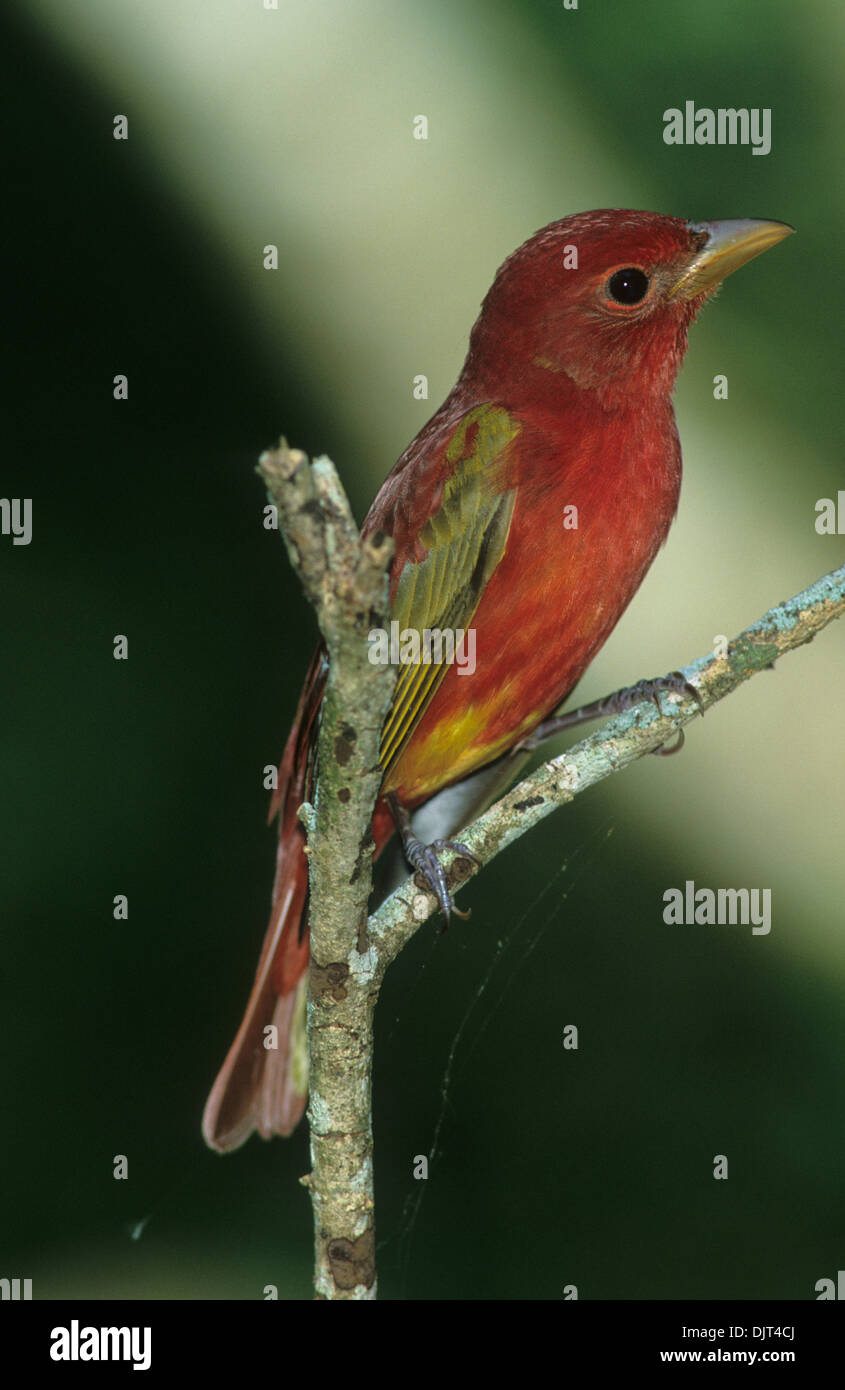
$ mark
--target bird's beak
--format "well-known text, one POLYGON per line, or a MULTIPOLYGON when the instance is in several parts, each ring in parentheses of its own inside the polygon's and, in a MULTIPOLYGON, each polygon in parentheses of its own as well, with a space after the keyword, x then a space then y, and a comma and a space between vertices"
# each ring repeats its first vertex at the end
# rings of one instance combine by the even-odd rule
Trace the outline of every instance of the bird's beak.
POLYGON ((688 300, 711 290, 734 271, 793 232, 794 228, 783 222, 747 219, 739 219, 689 224, 693 232, 705 235, 707 239, 670 291, 670 296, 688 300))

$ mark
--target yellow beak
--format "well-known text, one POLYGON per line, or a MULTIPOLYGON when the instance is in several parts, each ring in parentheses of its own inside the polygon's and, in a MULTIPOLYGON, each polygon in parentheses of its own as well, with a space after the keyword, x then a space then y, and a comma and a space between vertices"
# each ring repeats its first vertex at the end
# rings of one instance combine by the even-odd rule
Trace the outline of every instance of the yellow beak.
POLYGON ((731 273, 793 232, 794 228, 783 222, 748 219, 738 219, 690 224, 692 231, 707 235, 707 240, 670 291, 670 296, 691 299, 712 289, 731 273))

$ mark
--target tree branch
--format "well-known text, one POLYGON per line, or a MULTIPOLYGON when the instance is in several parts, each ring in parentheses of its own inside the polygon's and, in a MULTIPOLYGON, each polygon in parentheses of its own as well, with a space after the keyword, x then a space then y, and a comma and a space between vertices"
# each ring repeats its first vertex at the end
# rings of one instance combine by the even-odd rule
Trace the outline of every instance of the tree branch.
MULTIPOLYGON (((726 655, 702 657, 683 669, 682 674, 699 690, 700 706, 689 696, 663 695, 672 714, 659 714, 653 702, 648 700, 606 722, 592 734, 533 772, 459 834, 462 842, 485 864, 560 806, 598 782, 659 748, 690 722, 760 671, 773 668, 776 659, 808 642, 829 623, 845 614, 845 566, 821 578, 798 596, 778 604, 729 643, 726 655)), ((438 909, 434 896, 419 889, 410 892, 406 883, 384 902, 369 924, 371 945, 377 943, 389 964, 420 926, 438 909)), ((452 890, 479 871, 469 860, 453 856, 446 872, 452 890)))
POLYGON ((334 466, 325 458, 314 461, 283 443, 262 456, 258 467, 276 507, 289 556, 315 609, 329 658, 329 673, 320 717, 315 802, 299 810, 308 837, 311 945, 308 1008, 310 1082, 309 1108, 312 1172, 309 1180, 315 1227, 315 1287, 317 1296, 330 1299, 375 1297, 371 1104, 372 1015, 376 994, 373 965, 367 949, 366 927, 372 863, 371 818, 381 779, 378 763, 379 737, 397 675, 395 669, 369 662, 367 632, 387 622, 387 566, 394 547, 382 536, 362 542, 334 466))
MULTIPOLYGON (((262 456, 258 466, 275 506, 291 560, 315 609, 331 662, 320 724, 315 802, 300 812, 307 831, 310 868, 311 967, 308 1004, 312 1173, 309 1178, 315 1225, 315 1286, 317 1298, 370 1300, 376 1292, 371 1111, 372 1017, 385 969, 437 907, 435 898, 411 878, 367 920, 372 850, 371 819, 381 780, 378 758, 379 735, 397 676, 394 668, 369 662, 367 634, 372 627, 387 627, 387 569, 393 544, 384 537, 361 541, 340 482, 329 459, 309 460, 283 444, 262 456)), ((663 696, 665 714, 646 702, 606 722, 596 732, 534 771, 460 834, 462 842, 485 864, 557 808, 594 784, 665 744, 701 711, 692 697, 663 696)), ((697 687, 704 711, 784 654, 804 644, 845 611, 845 565, 795 597, 776 606, 732 641, 724 655, 709 655, 684 668, 683 675, 697 687)), ((478 871, 468 859, 453 854, 443 860, 452 891, 478 871)), ((522 764, 514 757, 514 776, 522 764)))

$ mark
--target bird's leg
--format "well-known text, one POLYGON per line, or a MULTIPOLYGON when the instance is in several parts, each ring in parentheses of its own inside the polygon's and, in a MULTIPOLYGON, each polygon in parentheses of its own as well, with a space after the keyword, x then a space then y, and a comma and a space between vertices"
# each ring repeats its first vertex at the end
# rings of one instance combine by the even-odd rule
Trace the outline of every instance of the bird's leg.
POLYGON ((444 871, 438 857, 439 852, 450 850, 470 860, 479 866, 481 862, 464 844, 448 839, 438 839, 426 846, 411 830, 409 813, 401 804, 395 792, 388 792, 387 798, 403 847, 406 858, 410 866, 423 877, 430 892, 436 897, 448 924, 452 913, 461 918, 468 918, 471 913, 459 910, 455 905, 448 888, 444 871))
MULTIPOLYGON (((551 718, 543 722, 525 739, 520 742, 514 751, 529 751, 538 747, 541 743, 567 729, 588 721, 622 712, 645 700, 653 699, 659 713, 663 713, 660 703, 660 693, 667 692, 690 696, 696 700, 703 715, 703 707, 700 692, 684 677, 682 672, 676 671, 667 676, 644 680, 577 709, 551 718)), ((684 732, 681 728, 676 742, 670 746, 663 745, 652 751, 656 754, 666 756, 680 751, 684 742, 684 732)))

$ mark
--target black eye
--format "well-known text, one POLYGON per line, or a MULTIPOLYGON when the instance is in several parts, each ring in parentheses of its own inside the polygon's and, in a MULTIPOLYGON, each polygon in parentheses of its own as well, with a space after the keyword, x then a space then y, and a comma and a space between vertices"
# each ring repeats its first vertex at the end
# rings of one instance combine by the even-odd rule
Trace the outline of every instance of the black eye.
POLYGON ((639 303, 647 294, 649 287, 649 278, 643 271, 635 267, 629 267, 615 272, 609 279, 607 283, 607 289, 610 297, 618 303, 627 305, 639 303))

